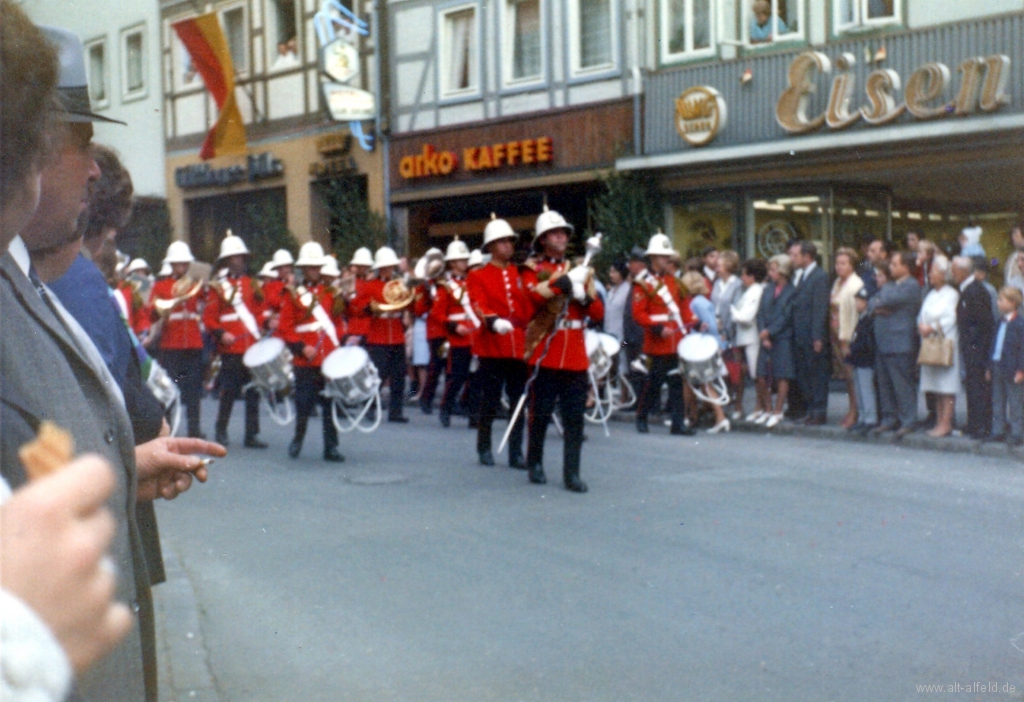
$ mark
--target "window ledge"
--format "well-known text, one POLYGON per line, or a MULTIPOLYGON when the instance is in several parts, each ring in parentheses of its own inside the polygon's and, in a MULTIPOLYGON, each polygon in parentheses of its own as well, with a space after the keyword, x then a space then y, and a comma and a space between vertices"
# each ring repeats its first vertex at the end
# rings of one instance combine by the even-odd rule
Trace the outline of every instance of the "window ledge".
POLYGON ((711 50, 690 53, 676 54, 661 57, 660 62, 660 66, 666 68, 703 62, 715 61, 721 59, 720 47, 716 46, 711 50))
POLYGON ((748 43, 742 44, 739 48, 742 56, 746 56, 773 51, 784 51, 807 46, 809 42, 803 38, 793 38, 776 41, 772 41, 753 44, 748 43))
POLYGON ((447 106, 463 104, 481 100, 482 96, 481 91, 477 88, 473 88, 475 89, 441 94, 438 100, 438 106, 447 106))
POLYGON ((148 89, 143 89, 128 93, 124 93, 122 96, 122 103, 128 103, 142 100, 148 97, 148 89))

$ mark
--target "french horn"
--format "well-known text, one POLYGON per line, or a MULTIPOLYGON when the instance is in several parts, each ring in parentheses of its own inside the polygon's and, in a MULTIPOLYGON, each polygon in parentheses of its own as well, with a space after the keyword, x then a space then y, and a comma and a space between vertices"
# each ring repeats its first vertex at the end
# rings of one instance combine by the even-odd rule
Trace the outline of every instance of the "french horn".
POLYGON ((401 278, 396 278, 387 282, 384 287, 383 292, 384 302, 382 303, 375 301, 371 302, 371 308, 376 312, 387 312, 400 310, 404 309, 414 302, 416 296, 415 292, 409 289, 401 278))
POLYGON ((445 271, 445 263, 443 254, 438 251, 430 251, 418 260, 413 272, 413 278, 420 281, 435 280, 445 271))

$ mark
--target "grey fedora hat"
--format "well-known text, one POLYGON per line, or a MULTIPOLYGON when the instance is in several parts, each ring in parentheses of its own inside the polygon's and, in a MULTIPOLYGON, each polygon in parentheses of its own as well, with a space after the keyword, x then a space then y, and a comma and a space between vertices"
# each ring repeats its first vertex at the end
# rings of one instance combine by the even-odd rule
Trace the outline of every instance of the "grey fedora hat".
POLYGON ((86 74, 84 46, 78 36, 67 30, 49 26, 39 26, 40 29, 57 49, 59 54, 60 73, 58 87, 58 94, 62 105, 66 113, 63 117, 63 121, 72 122, 105 122, 125 125, 127 123, 96 114, 92 111, 86 74))

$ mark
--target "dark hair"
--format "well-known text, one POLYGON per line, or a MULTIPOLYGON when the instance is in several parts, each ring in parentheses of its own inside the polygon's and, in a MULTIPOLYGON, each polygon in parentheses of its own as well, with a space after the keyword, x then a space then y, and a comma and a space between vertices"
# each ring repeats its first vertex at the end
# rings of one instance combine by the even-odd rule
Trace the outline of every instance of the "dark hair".
POLYGON ((101 235, 107 228, 122 229, 131 218, 133 189, 131 176, 114 151, 101 145, 91 145, 89 154, 95 159, 100 171, 100 177, 90 185, 88 210, 80 225, 80 234, 88 239, 101 235))
POLYGON ((615 269, 620 275, 623 279, 627 279, 629 273, 628 264, 626 260, 622 258, 618 258, 612 262, 611 267, 615 269))
POLYGON ((875 237, 872 237, 871 243, 878 242, 880 243, 883 251, 887 256, 892 253, 892 246, 887 240, 875 237))
POLYGON ((686 260, 682 270, 686 271, 703 272, 703 259, 701 258, 694 257, 686 260))
POLYGON ((788 252, 792 247, 796 246, 801 245, 802 241, 803 240, 794 238, 787 241, 785 248, 785 252, 788 252))
POLYGON ((702 259, 706 258, 710 254, 718 251, 717 247, 713 246, 707 246, 702 250, 700 258, 702 259))
POLYGON ((802 255, 817 259, 817 248, 813 242, 807 241, 799 242, 801 253, 802 255))
POLYGON ((49 129, 57 103, 56 90, 59 74, 57 50, 12 0, 0 0, 0 198, 5 199, 14 195, 22 188, 25 177, 36 167, 47 154, 49 129))
POLYGON ((742 269, 743 273, 752 276, 757 283, 763 283, 767 276, 767 263, 762 259, 750 259, 743 263, 742 269))
POLYGON ((862 248, 866 248, 870 246, 874 242, 880 240, 874 234, 868 233, 862 233, 859 238, 859 246, 862 248))
POLYGON ((908 252, 904 251, 895 251, 890 258, 890 265, 892 258, 899 257, 902 264, 908 268, 909 272, 913 275, 916 271, 917 267, 916 260, 916 256, 914 256, 908 252))
POLYGON ((991 265, 989 259, 984 256, 973 256, 971 258, 975 271, 979 271, 987 274, 991 269, 991 265))

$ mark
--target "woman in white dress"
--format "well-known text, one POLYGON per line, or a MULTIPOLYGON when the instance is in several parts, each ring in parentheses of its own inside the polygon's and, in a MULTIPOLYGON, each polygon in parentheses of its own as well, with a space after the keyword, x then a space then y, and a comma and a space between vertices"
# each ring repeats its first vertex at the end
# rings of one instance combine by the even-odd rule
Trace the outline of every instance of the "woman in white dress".
POLYGON ((957 321, 958 290, 949 284, 950 260, 938 255, 933 259, 929 274, 929 282, 931 290, 924 299, 918 320, 921 337, 926 338, 941 331, 945 338, 953 342, 953 364, 949 367, 920 365, 920 386, 922 392, 935 394, 938 419, 935 428, 928 434, 933 437, 943 437, 951 434, 955 398, 961 387, 957 321))
MULTIPOLYGON (((730 307, 730 318, 736 327, 733 342, 736 348, 742 350, 746 368, 750 378, 756 380, 757 360, 761 343, 757 326, 757 314, 760 307, 764 281, 767 276, 767 267, 764 261, 759 259, 751 259, 743 264, 740 278, 743 289, 738 301, 730 307)), ((746 421, 755 421, 770 412, 770 407, 762 406, 758 398, 753 412, 746 417, 746 421)), ((742 410, 742 399, 738 392, 737 409, 742 410)))

